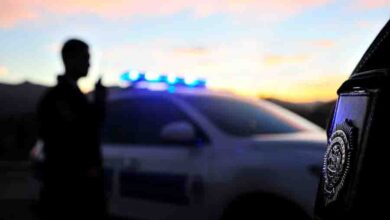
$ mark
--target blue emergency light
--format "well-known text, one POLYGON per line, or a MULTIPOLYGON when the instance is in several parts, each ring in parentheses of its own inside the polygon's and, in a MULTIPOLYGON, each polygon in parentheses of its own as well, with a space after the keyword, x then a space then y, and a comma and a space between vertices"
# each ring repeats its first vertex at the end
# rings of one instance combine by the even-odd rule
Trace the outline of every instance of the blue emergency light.
POLYGON ((134 70, 132 70, 122 74, 121 79, 122 81, 131 82, 132 84, 136 84, 141 82, 156 83, 162 83, 166 84, 170 86, 180 87, 199 88, 205 88, 206 86, 206 81, 203 79, 198 78, 194 77, 179 77, 175 75, 169 74, 161 74, 154 72, 142 72, 134 70))

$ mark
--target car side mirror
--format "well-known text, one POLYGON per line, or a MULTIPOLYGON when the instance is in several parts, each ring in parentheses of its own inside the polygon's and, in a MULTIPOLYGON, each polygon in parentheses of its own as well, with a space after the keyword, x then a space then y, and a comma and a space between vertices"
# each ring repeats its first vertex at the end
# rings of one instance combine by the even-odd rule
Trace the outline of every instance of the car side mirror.
POLYGON ((195 142, 196 138, 196 134, 194 126, 190 123, 186 121, 177 121, 168 124, 163 127, 161 131, 160 136, 163 140, 169 143, 173 142, 174 143, 191 143, 195 142))

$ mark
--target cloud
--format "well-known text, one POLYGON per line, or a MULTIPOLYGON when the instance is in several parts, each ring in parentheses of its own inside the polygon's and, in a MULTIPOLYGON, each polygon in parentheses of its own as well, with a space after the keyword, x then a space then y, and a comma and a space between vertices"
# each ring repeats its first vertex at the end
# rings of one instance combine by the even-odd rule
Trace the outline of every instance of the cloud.
POLYGON ((312 45, 316 47, 322 48, 326 48, 326 49, 334 47, 336 44, 336 42, 332 40, 326 39, 322 39, 320 40, 316 40, 311 42, 311 46, 312 45))
POLYGON ((169 0, 162 1, 150 0, 137 1, 139 0, 109 0, 59 0, 55 1, 47 0, 3 0, 0 10, 0 27, 10 27, 22 22, 37 19, 43 19, 43 14, 51 14, 55 16, 70 15, 82 15, 89 14, 111 19, 130 18, 137 16, 157 17, 175 14, 181 12, 189 12, 196 17, 203 17, 215 14, 224 14, 236 16, 249 16, 253 18, 262 18, 266 20, 274 18, 283 18, 303 11, 309 8, 317 7, 326 4, 329 0, 275 0, 271 1, 247 0, 169 0))
POLYGON ((255 91, 253 90, 254 86, 247 88, 248 83, 253 83, 253 78, 260 72, 262 72, 262 63, 258 61, 262 53, 260 44, 261 42, 249 39, 241 39, 233 42, 226 40, 222 40, 218 43, 211 46, 185 45, 178 43, 172 39, 145 40, 129 43, 119 43, 118 45, 103 49, 101 53, 104 64, 100 65, 99 72, 105 73, 105 82, 112 84, 117 84, 119 79, 119 74, 129 69, 137 69, 141 71, 153 71, 172 74, 179 76, 194 76, 207 78, 209 85, 213 88, 235 89, 241 91, 245 89, 253 94, 255 91))
POLYGON ((365 9, 374 9, 378 8, 389 7, 390 5, 390 0, 359 0, 359 2, 357 4, 358 8, 365 9))
POLYGON ((0 66, 0 76, 4 76, 8 74, 9 73, 7 68, 3 66, 0 66))
POLYGON ((282 55, 270 54, 265 56, 264 57, 264 64, 271 66, 276 65, 287 64, 291 64, 302 63, 308 60, 309 56, 305 54, 291 55, 282 55))
POLYGON ((53 53, 59 53, 61 52, 62 44, 61 44, 57 42, 53 43, 52 43, 45 45, 45 48, 48 52, 53 53))
POLYGON ((173 50, 174 53, 178 55, 191 56, 204 56, 208 54, 209 52, 209 50, 207 48, 203 47, 187 47, 183 48, 177 48, 173 50))
MULTIPOLYGON (((256 96, 260 93, 275 97, 287 98, 293 100, 309 100, 334 98, 335 90, 326 90, 325 83, 320 84, 322 92, 316 91, 314 86, 298 84, 303 81, 313 83, 322 78, 327 78, 325 74, 315 72, 318 62, 313 54, 309 53, 267 54, 262 50, 263 44, 258 41, 248 39, 231 42, 222 40, 217 44, 210 46, 183 46, 172 41, 159 39, 159 41, 141 41, 125 44, 119 44, 102 52, 104 60, 109 61, 109 65, 104 66, 101 72, 106 73, 105 77, 106 83, 116 84, 119 79, 119 74, 128 69, 134 68, 144 71, 148 70, 182 76, 192 75, 207 78, 210 88, 227 90, 244 95, 256 96), (259 57, 264 57, 263 62, 259 62, 259 57), (302 85, 302 89, 298 86, 296 84, 302 85)), ((328 66, 324 72, 333 71, 328 66)))
POLYGON ((23 21, 25 21, 35 19, 38 17, 38 12, 33 9, 32 4, 25 0, 2 0, 0 10, 0 28, 6 28, 11 27, 23 21))
POLYGON ((357 24, 358 27, 361 28, 366 28, 371 27, 373 26, 373 22, 369 21, 361 20, 363 21, 358 21, 357 24))

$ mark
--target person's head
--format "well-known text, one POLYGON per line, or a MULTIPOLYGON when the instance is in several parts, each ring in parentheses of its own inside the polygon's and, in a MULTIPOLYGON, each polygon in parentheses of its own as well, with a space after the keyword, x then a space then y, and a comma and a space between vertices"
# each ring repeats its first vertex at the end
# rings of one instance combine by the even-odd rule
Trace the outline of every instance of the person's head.
POLYGON ((89 67, 89 58, 90 58, 89 54, 88 45, 84 42, 80 40, 76 39, 71 39, 66 41, 62 48, 61 53, 63 61, 65 68, 65 74, 76 80, 80 79, 79 78, 87 76, 89 67))

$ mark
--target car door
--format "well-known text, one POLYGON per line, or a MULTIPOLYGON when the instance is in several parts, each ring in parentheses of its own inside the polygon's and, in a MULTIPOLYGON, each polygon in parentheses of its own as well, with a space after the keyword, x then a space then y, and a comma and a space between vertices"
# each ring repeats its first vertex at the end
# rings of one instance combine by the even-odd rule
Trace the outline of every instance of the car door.
POLYGON ((200 212, 197 207, 201 204, 204 194, 204 182, 207 171, 208 138, 199 128, 196 123, 172 102, 168 98, 160 96, 141 96, 115 101, 110 103, 105 131, 106 137, 104 147, 106 170, 106 176, 111 179, 107 185, 112 189, 110 193, 111 209, 115 214, 125 216, 150 219, 166 219, 183 218, 180 216, 199 216, 200 212), (195 139, 191 142, 185 143, 165 141, 161 137, 161 132, 164 127, 175 122, 187 122, 195 129, 195 139))

